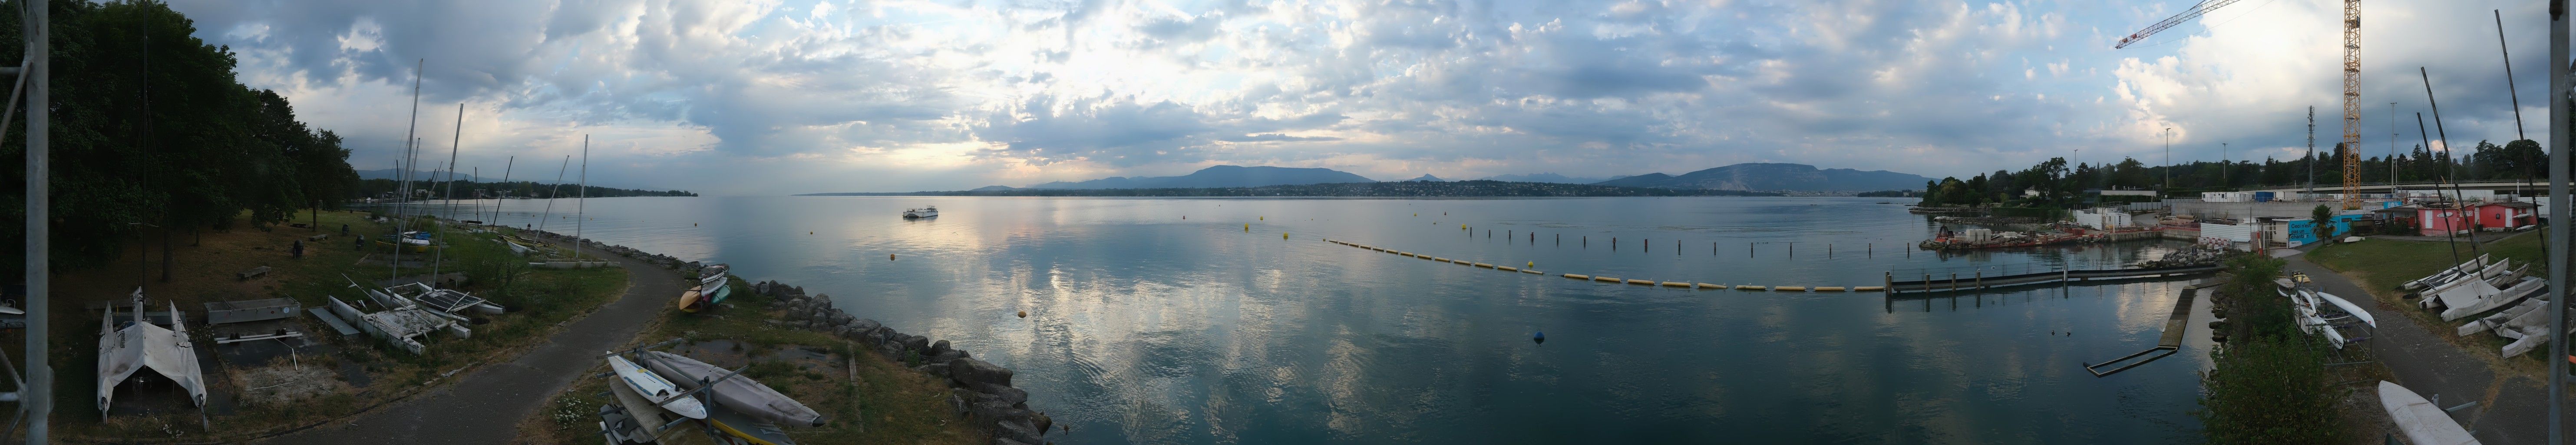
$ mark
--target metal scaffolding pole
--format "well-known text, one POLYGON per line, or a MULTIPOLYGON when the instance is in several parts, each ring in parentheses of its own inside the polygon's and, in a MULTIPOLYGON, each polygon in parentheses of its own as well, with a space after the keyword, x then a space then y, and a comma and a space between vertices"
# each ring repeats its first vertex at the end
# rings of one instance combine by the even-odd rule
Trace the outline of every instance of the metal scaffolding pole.
POLYGON ((2558 445, 2564 444, 2564 375, 2567 369, 2566 320, 2568 245, 2570 158, 2568 153, 2570 131, 2566 124, 2569 118, 2569 27, 2565 0, 2551 0, 2549 5, 2550 21, 2549 76, 2550 84, 2549 109, 2549 176, 2550 220, 2547 229, 2548 268, 2550 293, 2551 335, 2547 388, 2547 444, 2558 445))
POLYGON ((19 399, 21 414, 28 423, 27 444, 49 444, 48 418, 51 406, 53 374, 47 358, 49 325, 49 207, 49 54, 49 2, 21 1, 20 5, 24 19, 25 59, 19 80, 26 91, 25 205, 24 278, 26 282, 26 337, 24 351, 29 369, 19 399))

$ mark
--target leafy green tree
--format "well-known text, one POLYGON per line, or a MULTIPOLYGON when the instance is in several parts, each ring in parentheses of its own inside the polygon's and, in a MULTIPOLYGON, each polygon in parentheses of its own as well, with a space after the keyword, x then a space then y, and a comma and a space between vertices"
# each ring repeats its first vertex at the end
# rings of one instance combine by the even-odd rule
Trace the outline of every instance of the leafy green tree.
POLYGON ((2336 239, 2336 234, 2332 232, 2331 218, 2336 213, 2326 205, 2319 205, 2312 209, 2312 215, 2315 233, 2325 242, 2330 243, 2336 239))

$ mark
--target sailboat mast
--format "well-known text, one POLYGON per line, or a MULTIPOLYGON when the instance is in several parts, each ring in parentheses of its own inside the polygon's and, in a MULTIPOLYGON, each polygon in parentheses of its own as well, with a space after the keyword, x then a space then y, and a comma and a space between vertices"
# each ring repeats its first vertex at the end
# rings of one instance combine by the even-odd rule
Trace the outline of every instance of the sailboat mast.
POLYGON ((578 249, 582 247, 583 239, 581 235, 582 220, 586 219, 583 212, 586 208, 586 199, 587 183, 586 176, 589 135, 585 135, 582 152, 583 167, 580 174, 580 185, 577 194, 577 210, 574 258, 578 261, 578 249))
POLYGON ((461 132, 462 120, 465 109, 465 104, 460 102, 456 122, 455 132, 452 137, 451 155, 445 188, 442 192, 446 206, 445 219, 454 219, 454 207, 455 201, 453 193, 453 187, 455 180, 454 169, 461 146, 461 132))
MULTIPOLYGON (((506 204, 506 194, 496 188, 494 195, 496 202, 490 218, 486 220, 492 225, 499 225, 498 217, 502 210, 501 206, 506 204)), ((504 181, 500 183, 500 186, 510 186, 509 180, 512 167, 514 166, 515 157, 514 155, 507 158, 505 162, 505 172, 504 181)))

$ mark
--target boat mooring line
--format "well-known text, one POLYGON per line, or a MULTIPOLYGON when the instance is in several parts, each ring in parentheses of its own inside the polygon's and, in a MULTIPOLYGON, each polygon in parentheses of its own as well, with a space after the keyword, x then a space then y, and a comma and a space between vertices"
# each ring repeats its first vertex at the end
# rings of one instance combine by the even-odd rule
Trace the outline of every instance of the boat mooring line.
MULTIPOLYGON (((1731 289, 1749 291, 1794 292, 1870 292, 1883 291, 1885 286, 1787 286, 1729 285, 1698 282, 1664 281, 1641 279, 1625 279, 1613 277, 1568 273, 1556 274, 1564 278, 1607 283, 1690 289, 1719 290, 1731 289)), ((1327 242, 1363 249, 1434 261, 1507 272, 1515 272, 1538 275, 1550 274, 1533 269, 1474 262, 1468 260, 1439 257, 1347 242, 1326 239, 1327 242)))

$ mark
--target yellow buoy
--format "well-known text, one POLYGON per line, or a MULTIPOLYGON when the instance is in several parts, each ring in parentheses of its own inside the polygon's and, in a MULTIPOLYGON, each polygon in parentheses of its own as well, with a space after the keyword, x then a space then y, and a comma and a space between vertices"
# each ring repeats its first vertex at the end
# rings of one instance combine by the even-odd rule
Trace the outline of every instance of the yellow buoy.
POLYGON ((896 257, 895 254, 889 254, 888 256, 890 261, 895 260, 896 257))
POLYGON ((1266 220, 1266 216, 1263 216, 1258 218, 1260 218, 1260 220, 1266 220))
POLYGON ((1249 225, 1248 223, 1244 225, 1244 231, 1248 232, 1249 230, 1249 225))
POLYGON ((1526 263, 1525 267, 1534 267, 1534 261, 1533 261, 1526 263))
POLYGON ((1283 239, 1289 239, 1289 234, 1287 233, 1283 233, 1282 236, 1283 239))

